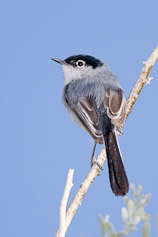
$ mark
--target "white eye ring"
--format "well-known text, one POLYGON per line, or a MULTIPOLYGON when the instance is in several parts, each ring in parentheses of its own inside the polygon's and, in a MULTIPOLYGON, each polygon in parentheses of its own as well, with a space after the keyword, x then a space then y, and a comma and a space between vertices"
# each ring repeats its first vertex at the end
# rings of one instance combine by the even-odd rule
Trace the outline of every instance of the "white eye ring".
POLYGON ((79 61, 76 61, 76 66, 82 68, 86 65, 85 61, 81 60, 77 60, 79 61))

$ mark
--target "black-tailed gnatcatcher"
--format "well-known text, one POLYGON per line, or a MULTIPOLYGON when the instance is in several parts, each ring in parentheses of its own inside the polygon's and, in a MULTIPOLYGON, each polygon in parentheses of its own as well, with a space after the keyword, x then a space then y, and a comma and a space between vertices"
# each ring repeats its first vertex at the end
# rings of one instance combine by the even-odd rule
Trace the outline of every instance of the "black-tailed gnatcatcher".
POLYGON ((128 192, 129 186, 128 181, 116 137, 116 131, 124 122, 126 115, 126 101, 122 90, 118 80, 107 65, 96 58, 88 55, 75 55, 69 57, 64 60, 60 60, 55 58, 53 60, 61 64, 64 72, 65 82, 63 89, 63 102, 68 113, 74 121, 78 123, 80 127, 90 134, 95 141, 95 143, 104 144, 106 149, 111 187, 115 195, 124 196, 128 192))

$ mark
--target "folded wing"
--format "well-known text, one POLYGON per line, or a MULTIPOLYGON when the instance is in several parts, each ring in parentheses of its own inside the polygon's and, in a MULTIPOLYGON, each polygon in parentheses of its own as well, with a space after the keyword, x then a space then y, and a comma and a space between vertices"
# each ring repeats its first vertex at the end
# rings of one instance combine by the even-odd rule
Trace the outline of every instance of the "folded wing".
POLYGON ((107 110, 107 114, 108 116, 111 120, 111 122, 114 126, 119 127, 124 123, 126 116, 126 101, 123 93, 121 89, 115 90, 107 89, 106 92, 105 96, 104 105, 107 110))
POLYGON ((102 132, 99 127, 99 118, 96 110, 92 103, 92 99, 89 97, 81 97, 75 106, 71 107, 71 109, 75 114, 83 127, 94 139, 97 143, 103 144, 103 139, 102 132))

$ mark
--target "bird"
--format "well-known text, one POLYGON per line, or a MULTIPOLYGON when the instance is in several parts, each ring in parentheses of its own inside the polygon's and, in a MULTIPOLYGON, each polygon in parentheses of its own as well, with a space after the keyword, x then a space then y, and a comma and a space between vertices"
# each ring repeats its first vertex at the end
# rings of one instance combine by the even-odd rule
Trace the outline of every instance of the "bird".
MULTIPOLYGON (((64 74, 65 81, 62 94, 62 100, 67 112, 74 121, 93 138, 95 142, 93 152, 93 156, 94 156, 96 144, 104 144, 106 149, 110 182, 113 193, 117 196, 125 196, 129 189, 129 184, 125 169, 123 164, 122 157, 117 139, 117 135, 120 131, 120 128, 124 123, 126 116, 127 105, 124 93, 116 76, 111 70, 108 65, 95 57, 88 55, 81 54, 77 55, 73 55, 63 60, 52 58, 55 62, 61 64, 64 74)), ((93 165, 94 158, 90 164, 93 165)))

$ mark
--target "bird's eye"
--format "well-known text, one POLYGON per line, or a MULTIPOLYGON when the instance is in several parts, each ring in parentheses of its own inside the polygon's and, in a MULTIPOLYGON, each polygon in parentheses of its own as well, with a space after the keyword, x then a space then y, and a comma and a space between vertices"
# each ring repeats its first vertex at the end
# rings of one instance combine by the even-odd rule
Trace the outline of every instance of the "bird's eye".
POLYGON ((86 63, 84 63, 86 62, 82 60, 78 60, 76 63, 76 66, 81 68, 84 67, 86 63))

